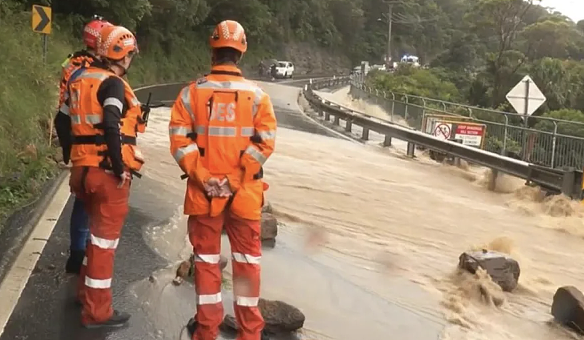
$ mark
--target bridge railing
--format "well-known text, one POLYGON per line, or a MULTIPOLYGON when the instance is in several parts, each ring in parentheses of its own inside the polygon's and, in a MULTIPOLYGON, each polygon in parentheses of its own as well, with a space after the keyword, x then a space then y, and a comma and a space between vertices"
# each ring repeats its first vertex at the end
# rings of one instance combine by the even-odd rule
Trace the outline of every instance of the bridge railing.
POLYGON ((553 168, 557 167, 570 166, 580 169, 584 168, 584 138, 572 135, 573 131, 580 130, 584 133, 584 123, 549 118, 532 116, 528 120, 537 122, 536 127, 526 128, 520 114, 468 106, 456 103, 400 93, 380 91, 354 79, 351 83, 351 94, 355 97, 365 99, 373 102, 386 110, 391 121, 394 116, 399 116, 407 122, 409 126, 421 130, 427 115, 432 114, 438 114, 465 117, 487 126, 485 150, 501 154, 515 153, 521 154, 523 159, 532 163, 553 168))
POLYGON ((407 141, 407 155, 413 157, 417 146, 422 146, 428 149, 490 168, 497 172, 503 172, 532 182, 553 193, 561 193, 576 199, 582 199, 582 170, 567 166, 551 168, 504 156, 497 153, 461 144, 453 141, 436 138, 432 135, 382 119, 376 118, 329 101, 318 95, 315 90, 346 85, 351 81, 349 77, 342 77, 338 78, 309 82, 304 88, 303 94, 319 118, 326 122, 339 126, 341 120, 345 122, 345 131, 350 133, 354 124, 363 128, 361 138, 365 140, 369 138, 369 132, 373 131, 386 137, 383 146, 390 146, 392 138, 407 141))

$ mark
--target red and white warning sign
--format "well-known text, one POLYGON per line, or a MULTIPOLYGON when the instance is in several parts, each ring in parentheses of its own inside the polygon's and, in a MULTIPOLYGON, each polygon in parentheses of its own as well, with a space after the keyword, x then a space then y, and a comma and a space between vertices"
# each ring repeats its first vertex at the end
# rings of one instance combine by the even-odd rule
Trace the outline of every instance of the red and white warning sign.
POLYGON ((436 122, 436 124, 433 133, 434 136, 441 139, 449 140, 451 135, 452 128, 452 124, 440 122, 436 122))
POLYGON ((481 146, 485 131, 485 125, 475 124, 457 124, 454 139, 460 139, 464 145, 475 146, 481 146))

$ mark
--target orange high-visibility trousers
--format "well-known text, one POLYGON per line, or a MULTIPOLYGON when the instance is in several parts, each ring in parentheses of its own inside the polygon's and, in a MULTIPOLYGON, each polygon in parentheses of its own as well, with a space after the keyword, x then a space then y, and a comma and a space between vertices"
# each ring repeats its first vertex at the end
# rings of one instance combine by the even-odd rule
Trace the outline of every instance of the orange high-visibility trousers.
POLYGON ((126 182, 122 188, 117 188, 119 181, 117 177, 103 169, 94 167, 75 167, 71 168, 70 186, 72 191, 85 203, 90 221, 90 240, 87 246, 86 255, 80 272, 77 295, 83 307, 81 320, 83 324, 90 324, 101 323, 108 320, 113 315, 111 286, 112 280, 115 251, 117 247, 125 218, 129 210, 128 204, 130 181, 126 182))
POLYGON ((221 273, 219 264, 221 245, 221 232, 224 225, 228 235, 231 247, 233 276, 234 304, 235 315, 240 328, 237 340, 260 340, 261 334, 265 324, 258 307, 260 288, 260 266, 261 252, 260 221, 243 219, 230 212, 226 209, 225 213, 213 218, 208 215, 189 216, 188 225, 189 238, 195 254, 195 267, 194 274, 197 297, 197 310, 195 318, 199 326, 193 336, 193 340, 215 340, 219 332, 219 327, 223 318, 223 307, 221 295, 221 273))

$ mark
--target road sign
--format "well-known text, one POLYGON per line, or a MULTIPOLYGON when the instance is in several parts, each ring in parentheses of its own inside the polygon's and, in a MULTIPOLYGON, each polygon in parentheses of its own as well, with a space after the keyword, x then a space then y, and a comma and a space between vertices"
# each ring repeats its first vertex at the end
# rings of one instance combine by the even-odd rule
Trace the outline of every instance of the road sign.
POLYGON ((546 98, 531 78, 527 74, 514 88, 510 90, 506 97, 517 113, 528 116, 532 114, 546 101, 546 98))
POLYGON ((451 132, 452 126, 453 125, 441 122, 437 122, 433 135, 438 138, 447 140, 450 139, 451 132))
POLYGON ((32 12, 32 30, 35 32, 45 34, 51 34, 51 21, 52 11, 51 7, 42 6, 38 5, 33 5, 32 12))
POLYGON ((457 123, 454 139, 460 139, 463 145, 467 145, 472 146, 481 147, 486 126, 483 124, 467 124, 462 123, 458 124, 457 123))

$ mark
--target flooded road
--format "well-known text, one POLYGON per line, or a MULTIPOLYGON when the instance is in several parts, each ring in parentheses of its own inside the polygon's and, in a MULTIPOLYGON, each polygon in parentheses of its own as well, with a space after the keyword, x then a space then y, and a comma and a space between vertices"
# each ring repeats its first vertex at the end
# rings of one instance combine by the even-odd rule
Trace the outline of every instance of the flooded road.
MULTIPOLYGON (((307 315, 302 340, 340 339, 461 340, 549 340, 580 339, 550 324, 550 305, 553 294, 559 285, 578 285, 584 281, 584 238, 583 212, 579 205, 559 198, 543 200, 536 189, 524 187, 522 181, 502 176, 495 193, 487 191, 484 170, 448 167, 420 157, 413 160, 400 157, 398 143, 393 150, 382 149, 375 142, 364 144, 341 138, 314 124, 297 111, 298 89, 275 84, 261 84, 272 97, 278 114, 279 128, 275 152, 265 166, 265 179, 270 185, 267 197, 281 223, 275 249, 263 250, 262 297, 269 299, 279 299, 299 307, 307 315), (477 247, 484 247, 509 253, 521 264, 520 286, 513 294, 503 294, 506 301, 500 308, 484 303, 478 293, 478 285, 485 285, 486 278, 455 274, 460 252, 477 247)), ((1 340, 44 338, 48 340, 178 339, 186 320, 194 314, 194 290, 188 283, 176 288, 171 283, 177 263, 190 255, 191 249, 186 238, 186 221, 181 208, 186 183, 179 178, 181 172, 169 153, 168 140, 169 109, 152 110, 147 133, 139 140, 147 159, 143 178, 132 185, 131 209, 116 257, 114 288, 116 306, 133 312, 129 328, 109 333, 87 333, 79 328, 79 311, 72 301, 66 278, 53 270, 66 260, 68 210, 64 212, 25 290, 1 340)), ((228 301, 231 295, 227 284, 223 297, 228 301)), ((229 254, 228 242, 223 242, 223 254, 229 254)))
MULTIPOLYGON (((277 171, 281 163, 273 162, 270 168, 286 189, 277 184, 271 194, 277 197, 278 209, 292 216, 299 216, 327 232, 329 243, 326 248, 364 260, 371 266, 387 264, 390 275, 408 278, 441 299, 443 313, 449 323, 442 335, 441 339, 571 339, 575 337, 550 323, 550 308, 553 294, 558 287, 564 285, 581 286, 584 276, 582 252, 584 229, 582 205, 557 197, 545 199, 537 189, 524 187, 521 180, 505 176, 499 179, 496 193, 485 190, 489 173, 480 168, 457 169, 426 161, 422 158, 412 161, 380 156, 379 148, 371 146, 353 148, 353 144, 341 145, 342 152, 327 152, 340 147, 338 142, 319 141, 318 148, 305 153, 306 162, 325 171, 310 171, 320 176, 303 176, 303 188, 290 188, 294 175, 277 171), (520 287, 512 294, 504 294, 507 300, 501 308, 485 305, 476 292, 482 280, 453 274, 458 255, 463 251, 478 247, 486 247, 512 254, 521 264, 520 287), (309 205, 295 206, 291 202, 302 197, 309 205), (342 191, 346 195, 333 195, 333 190, 342 191), (307 202, 307 196, 315 198, 307 202)), ((327 99, 380 118, 390 118, 377 107, 348 97, 348 87, 332 93, 320 93, 327 99)), ((297 144, 279 139, 280 155, 294 149, 297 144)))
MULTIPOLYGON (((577 284, 584 278, 581 253, 583 229, 580 206, 560 199, 536 203, 537 190, 523 187, 522 181, 506 177, 501 178, 497 192, 486 191, 484 176, 475 169, 457 169, 422 160, 414 161, 393 157, 373 143, 364 145, 341 139, 280 127, 275 153, 265 167, 265 179, 271 186, 267 196, 279 217, 286 225, 279 236, 277 249, 264 254, 263 297, 281 298, 299 306, 307 315, 307 331, 335 339, 355 339, 358 335, 380 340, 398 331, 401 339, 429 339, 439 329, 441 339, 568 339, 571 335, 548 324, 551 298, 558 285, 577 284), (506 295, 507 302, 500 308, 486 305, 474 294, 480 279, 454 275, 459 253, 477 246, 484 246, 509 253, 519 260, 522 267, 520 287, 513 295, 506 295), (419 327, 404 324, 396 307, 402 308, 421 320, 434 328, 423 335, 419 327), (319 238, 321 245, 307 248, 307 242, 319 238)), ((180 257, 171 244, 164 256, 175 262, 190 251, 183 234, 184 219, 178 218, 166 230, 173 230, 153 241, 159 250, 169 238, 186 246, 180 257)), ((266 84, 265 89, 272 95, 276 107, 295 109, 296 91, 280 85, 266 84)), ((161 155, 153 147, 151 157, 172 161, 166 150, 166 137, 163 132, 159 141, 161 155)), ((175 166, 158 170, 165 175, 174 172, 171 179, 159 178, 173 186, 181 187, 175 166)), ((161 111, 153 117, 162 130, 168 116, 161 111)))
MULTIPOLYGON (((439 300, 408 279, 381 273, 375 262, 362 260, 349 253, 329 251, 321 247, 307 247, 307 241, 324 229, 312 216, 315 210, 307 211, 308 215, 296 213, 322 197, 313 195, 309 187, 313 183, 303 180, 314 171, 314 181, 329 171, 333 174, 339 170, 333 162, 329 170, 318 164, 319 159, 326 161, 327 153, 332 152, 326 144, 320 152, 315 153, 321 143, 354 144, 336 137, 325 129, 308 121, 297 109, 298 90, 274 84, 263 84, 264 89, 271 94, 278 115, 279 127, 276 151, 265 168, 266 181, 271 185, 266 197, 276 209, 276 214, 285 225, 280 228, 275 249, 266 249, 262 258, 262 297, 269 299, 279 299, 299 307, 307 317, 302 339, 355 339, 359 338, 382 339, 397 332, 406 340, 437 339, 444 324, 439 308, 439 300), (295 195, 308 189, 311 193, 302 201, 295 195), (295 196, 288 199, 282 197, 286 192, 295 196), (307 147, 310 153, 303 156, 302 149, 307 147), (384 294, 388 290, 399 293, 384 294)), ((168 108, 152 111, 149 126, 149 134, 142 139, 147 159, 156 159, 157 163, 145 171, 145 177, 165 184, 173 193, 158 194, 158 199, 176 203, 175 215, 168 223, 150 228, 145 232, 147 244, 173 265, 154 274, 157 282, 154 286, 147 279, 132 286, 133 295, 137 296, 158 329, 177 329, 193 312, 195 306, 191 287, 175 287, 168 284, 172 279, 176 263, 188 257, 192 250, 185 235, 186 221, 181 212, 185 182, 178 179, 181 173, 168 151, 167 129, 169 116, 168 108), (165 301, 163 309, 152 301, 165 301)), ((347 195, 341 187, 329 192, 329 187, 336 184, 329 182, 323 188, 313 187, 315 194, 326 193, 328 197, 347 195)), ((223 252, 229 254, 228 242, 224 239, 223 252)), ((229 298, 230 293, 226 292, 223 298, 229 298)), ((226 311, 232 308, 226 303, 226 311)))

